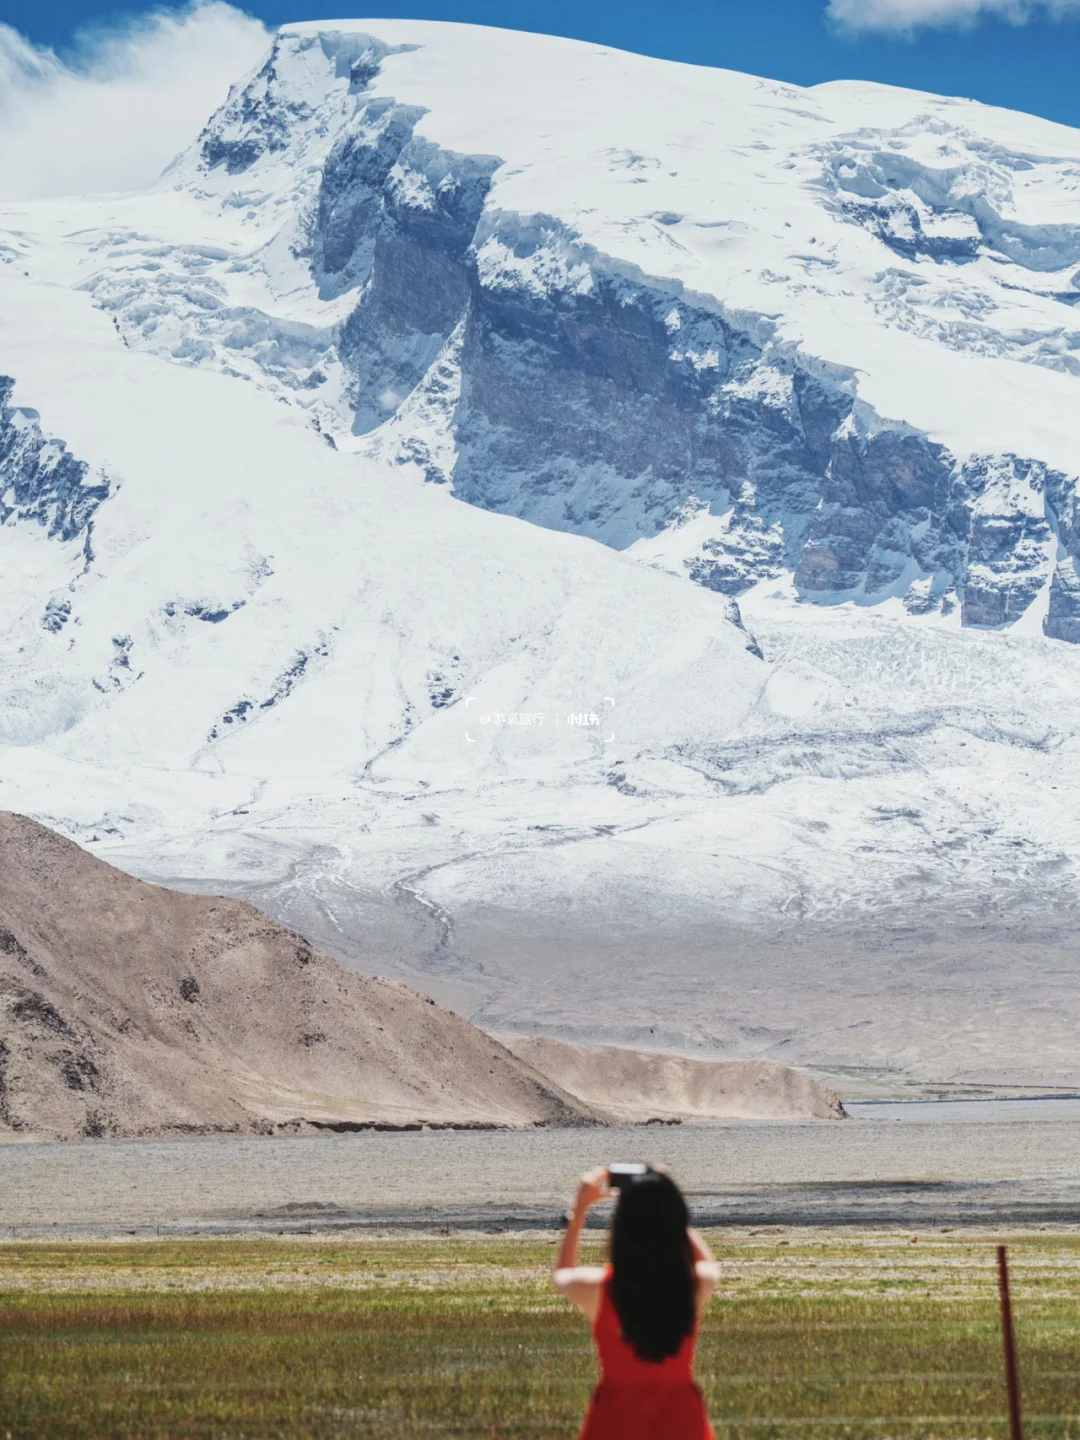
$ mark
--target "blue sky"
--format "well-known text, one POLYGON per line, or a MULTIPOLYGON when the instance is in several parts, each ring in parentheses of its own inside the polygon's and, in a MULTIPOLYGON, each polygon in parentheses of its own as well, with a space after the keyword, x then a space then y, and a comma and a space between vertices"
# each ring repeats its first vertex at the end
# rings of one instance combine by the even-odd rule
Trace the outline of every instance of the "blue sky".
MULTIPOLYGON (((738 69, 807 85, 834 78, 860 78, 977 98, 1080 126, 1080 0, 830 0, 834 14, 877 18, 878 30, 853 33, 828 17, 826 0, 578 0, 380 0, 370 9, 347 0, 255 0, 242 8, 271 25, 290 20, 369 14, 471 21, 582 38, 658 56, 738 69), (930 21, 908 32, 895 28, 906 16, 930 21), (1017 4, 1028 7, 1016 24, 1017 4)), ((146 11, 146 0, 125 0, 118 6, 102 6, 99 0, 0 0, 0 18, 36 43, 63 50, 81 26, 146 11)))

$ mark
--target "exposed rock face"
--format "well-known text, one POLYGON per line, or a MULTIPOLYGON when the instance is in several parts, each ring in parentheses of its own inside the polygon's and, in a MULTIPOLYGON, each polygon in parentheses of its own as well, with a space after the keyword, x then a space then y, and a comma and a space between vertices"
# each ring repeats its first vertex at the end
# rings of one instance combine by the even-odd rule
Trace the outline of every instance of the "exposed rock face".
POLYGON ((393 980, 359 978, 244 902, 189 896, 131 879, 30 819, 0 812, 0 1136, 68 1137, 222 1131, 272 1133, 277 1129, 572 1124, 593 1122, 592 1112, 468 1023, 393 980))
POLYGON ((109 496, 109 482, 88 483, 89 466, 70 455, 62 440, 43 434, 37 412, 9 405, 15 381, 0 374, 0 524, 27 520, 45 527, 50 537, 67 542, 85 531, 99 505, 109 496))
POLYGON ((503 1037, 508 1049, 616 1123, 744 1119, 836 1120, 846 1118, 845 1110, 834 1092, 788 1065, 759 1060, 701 1061, 675 1055, 604 1046, 587 1046, 534 1037, 503 1037))
MULTIPOLYGON (((318 388, 340 366, 339 421, 470 502, 622 547, 666 529, 689 501, 728 517, 722 532, 682 562, 691 580, 730 596, 788 570, 804 599, 899 595, 913 614, 960 609, 963 624, 1009 625, 1049 586, 1048 635, 1076 639, 1075 539, 1066 524, 1054 535, 1054 515, 1073 507, 1076 479, 1023 456, 987 455, 960 460, 897 417, 885 419, 858 399, 855 373, 778 343, 772 319, 739 311, 597 251, 557 217, 495 209, 486 203, 499 157, 449 151, 415 133, 425 109, 366 92, 393 48, 374 36, 328 30, 316 35, 284 32, 261 70, 213 119, 200 139, 200 166, 241 176, 276 152, 304 161, 321 133, 336 136, 316 170, 293 249, 307 262, 324 298, 356 293, 356 305, 333 333, 275 335, 268 317, 247 317, 241 344, 261 367, 294 388, 318 388), (311 88, 312 67, 326 71, 326 98, 311 88)), ((952 168, 924 165, 902 150, 920 137, 910 126, 831 140, 813 153, 824 204, 845 224, 865 228, 896 257, 927 257, 954 269, 990 252, 1038 274, 1080 257, 1075 225, 1023 226, 1003 217, 1003 177, 1029 163, 958 131, 966 151, 952 168)), ((955 348, 1008 345, 1001 337, 920 314, 900 273, 885 282, 880 301, 904 328, 936 324, 935 337, 955 348)), ((1022 357, 1055 369, 1074 365, 1072 352, 1049 342, 1022 357)), ((630 153, 617 162, 632 170, 655 162, 630 153)), ((211 306, 196 323, 214 329, 211 306)))

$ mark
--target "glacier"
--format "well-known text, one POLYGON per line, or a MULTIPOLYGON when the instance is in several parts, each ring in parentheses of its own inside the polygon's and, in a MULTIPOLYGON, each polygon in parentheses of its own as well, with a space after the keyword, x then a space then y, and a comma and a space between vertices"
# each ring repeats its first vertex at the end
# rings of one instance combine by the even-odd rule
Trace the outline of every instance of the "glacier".
POLYGON ((361 970, 401 975, 490 1028, 778 1058, 854 1074, 979 1083, 1075 1085, 1080 650, 1080 132, 974 103, 847 81, 807 89, 540 36, 432 22, 366 21, 290 25, 157 183, 144 192, 0 206, 0 806, 33 814, 142 877, 249 897, 361 970))

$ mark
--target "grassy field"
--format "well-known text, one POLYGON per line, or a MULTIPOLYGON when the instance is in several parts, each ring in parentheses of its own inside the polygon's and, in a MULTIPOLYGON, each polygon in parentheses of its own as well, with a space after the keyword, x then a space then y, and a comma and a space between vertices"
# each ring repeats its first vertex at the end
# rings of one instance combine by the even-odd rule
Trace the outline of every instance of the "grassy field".
MULTIPOLYGON (((331 1437, 574 1437, 595 1375, 587 1326, 551 1293, 546 1277, 554 1243, 548 1236, 397 1236, 363 1238, 0 1245, 0 1440, 27 1437, 331 1437)), ((992 1238, 960 1232, 918 1236, 841 1232, 721 1232, 711 1235, 726 1278, 700 1339, 699 1374, 719 1440, 773 1437, 980 1440, 1007 1435, 992 1238)), ((1034 1232, 1010 1238, 1027 1435, 1080 1439, 1080 1235, 1034 1232)))

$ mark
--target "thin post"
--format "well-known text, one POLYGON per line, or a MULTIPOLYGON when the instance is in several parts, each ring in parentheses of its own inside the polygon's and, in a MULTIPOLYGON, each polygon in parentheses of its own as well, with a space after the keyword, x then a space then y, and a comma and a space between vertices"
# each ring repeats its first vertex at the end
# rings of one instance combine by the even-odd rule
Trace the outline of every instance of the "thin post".
POLYGON ((998 1279, 1006 1382, 1009 1411, 1010 1440, 1023 1440, 1019 1381, 1006 1249, 1005 1245, 998 1245, 997 1251, 998 1279))

